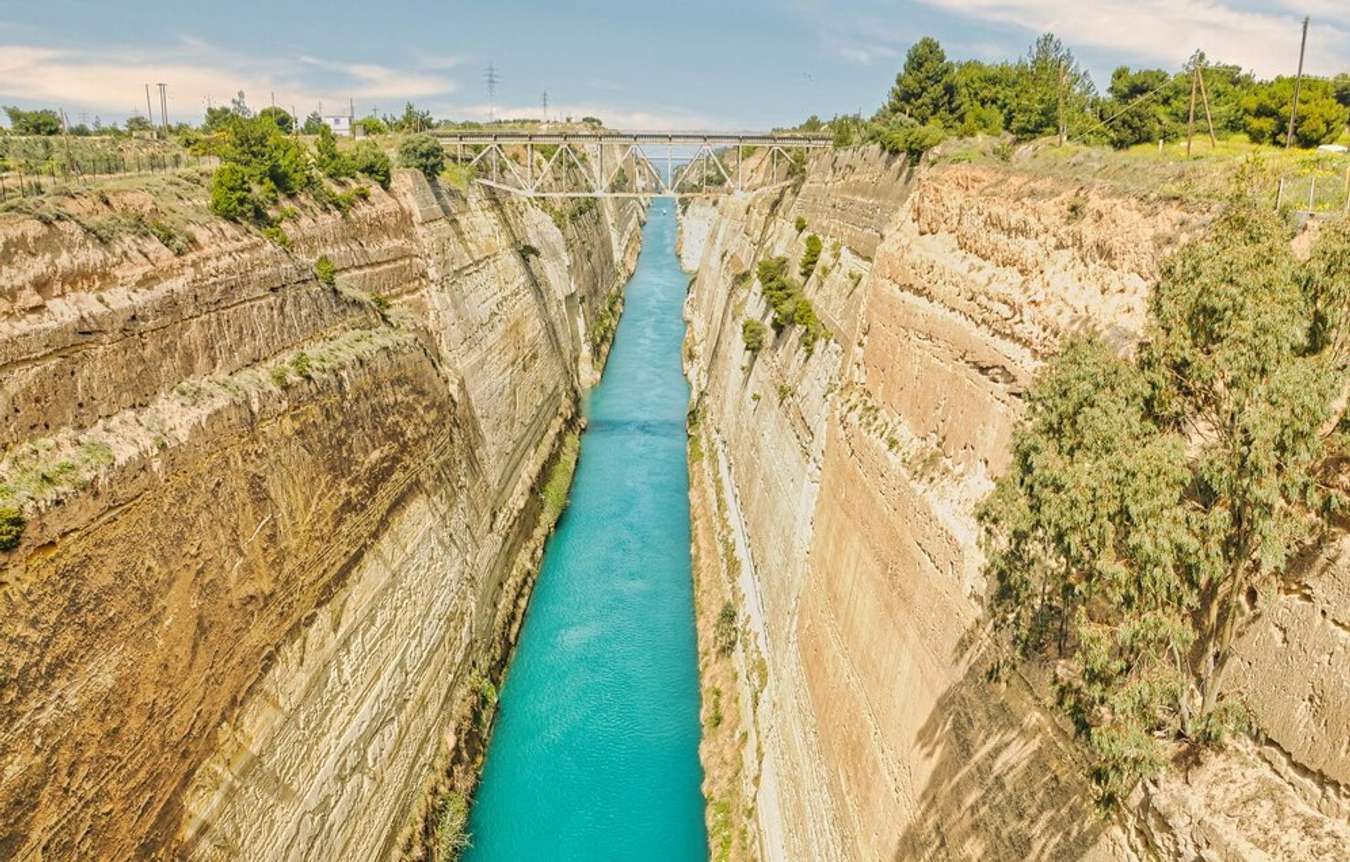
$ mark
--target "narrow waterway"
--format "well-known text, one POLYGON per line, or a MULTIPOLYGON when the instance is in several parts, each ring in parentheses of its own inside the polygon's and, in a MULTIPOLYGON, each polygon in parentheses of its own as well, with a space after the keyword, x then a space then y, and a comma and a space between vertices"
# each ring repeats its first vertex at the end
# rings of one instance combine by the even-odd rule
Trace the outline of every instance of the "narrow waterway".
POLYGON ((500 713, 471 815, 471 862, 527 862, 531 860, 691 860, 707 858, 699 759, 699 699, 692 599, 684 419, 689 391, 679 361, 684 330, 681 314, 687 279, 676 261, 674 204, 658 200, 650 209, 643 247, 602 382, 586 400, 588 421, 569 505, 548 544, 517 650, 501 693, 500 713))

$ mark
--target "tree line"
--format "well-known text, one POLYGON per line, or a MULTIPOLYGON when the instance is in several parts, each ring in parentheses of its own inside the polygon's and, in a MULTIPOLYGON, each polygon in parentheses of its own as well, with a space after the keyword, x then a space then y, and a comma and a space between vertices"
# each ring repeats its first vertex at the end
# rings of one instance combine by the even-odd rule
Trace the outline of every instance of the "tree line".
MULTIPOLYGON (((1022 141, 1053 135, 1061 144, 1071 139, 1121 148, 1185 135, 1190 114, 1194 73, 1199 71, 1216 133, 1244 133, 1255 143, 1283 144, 1293 101, 1295 79, 1288 75, 1264 81, 1234 65, 1212 62, 1199 51, 1178 71, 1120 66, 1113 73, 1105 94, 1098 93, 1090 76, 1068 48, 1051 33, 1037 39, 1023 58, 1011 62, 951 61, 935 38, 923 37, 911 47, 884 104, 871 118, 837 117, 828 124, 839 146, 875 141, 890 150, 917 155, 949 136, 1008 135, 1022 141)), ((1330 78, 1304 76, 1300 89, 1293 144, 1307 148, 1334 141, 1343 134, 1350 119, 1350 72, 1330 78)), ((827 125, 814 116, 799 128, 819 130, 827 125)), ((1204 124, 1203 101, 1196 101, 1196 122, 1204 124)))

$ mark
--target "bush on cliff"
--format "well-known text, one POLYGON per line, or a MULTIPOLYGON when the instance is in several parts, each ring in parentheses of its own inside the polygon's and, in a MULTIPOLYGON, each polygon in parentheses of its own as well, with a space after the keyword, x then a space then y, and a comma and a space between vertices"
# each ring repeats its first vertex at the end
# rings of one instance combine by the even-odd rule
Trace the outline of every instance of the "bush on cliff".
POLYGON ((0 551, 10 551, 18 545, 26 525, 25 519, 17 508, 10 506, 0 506, 0 551))
POLYGON ((445 153, 439 142, 432 136, 425 134, 416 134, 405 139, 399 146, 399 158, 401 166, 417 169, 430 179, 436 178, 443 169, 445 162, 445 153))
POLYGON ((270 117, 245 117, 233 114, 221 121, 220 141, 213 144, 222 161, 212 180, 210 207, 213 213, 227 219, 271 224, 267 211, 280 197, 294 195, 311 187, 315 181, 309 159, 302 146, 293 138, 282 134, 270 117))
POLYGON ((768 329, 759 320, 748 319, 743 322, 742 331, 742 337, 746 349, 752 352, 757 352, 762 348, 768 329))
POLYGON ((799 273, 803 279, 809 280, 816 267, 823 247, 819 235, 811 234, 806 238, 804 251, 799 266, 799 273))
POLYGON ((762 259, 756 271, 766 299, 774 312, 772 323, 775 329, 780 331, 788 326, 796 324, 802 326, 801 342, 808 351, 812 351, 817 341, 828 334, 809 301, 804 295, 801 284, 786 275, 788 266, 788 260, 782 256, 762 259))
POLYGON ((1028 393, 1026 414, 1014 437, 1011 464, 979 511, 991 588, 991 620, 1021 655, 1055 660, 1058 700, 1094 758, 1090 773, 1104 804, 1126 797, 1137 782, 1163 770, 1170 741, 1212 744, 1244 723, 1237 696, 1222 685, 1235 638, 1258 604, 1253 597, 1269 592, 1329 514, 1345 506, 1345 400, 1350 371, 1350 227, 1325 229, 1308 263, 1293 257, 1288 231, 1274 214, 1239 202, 1217 221, 1207 236, 1186 245, 1166 262, 1150 303, 1144 342, 1135 359, 1124 359, 1096 336, 1073 338, 1040 375, 1028 393))

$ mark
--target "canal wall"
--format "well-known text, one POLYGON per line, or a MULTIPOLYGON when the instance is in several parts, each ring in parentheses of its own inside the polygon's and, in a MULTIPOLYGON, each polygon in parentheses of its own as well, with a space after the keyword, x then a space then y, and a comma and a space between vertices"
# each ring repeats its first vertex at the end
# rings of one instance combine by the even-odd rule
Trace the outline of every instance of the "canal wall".
POLYGON ((1029 380, 1066 335, 1093 326, 1125 353, 1140 339, 1148 290, 1163 254, 1204 224, 1212 209, 1126 190, 1065 171, 1052 175, 997 161, 933 158, 918 168, 874 148, 822 153, 790 189, 692 202, 681 213, 681 263, 696 274, 686 306, 696 575, 718 585, 698 589, 704 697, 736 705, 736 713, 711 727, 705 703, 706 785, 726 804, 724 834, 733 859, 963 859, 1320 858, 1346 845, 1350 754, 1335 748, 1350 720, 1350 681, 1334 669, 1346 660, 1350 542, 1336 533, 1244 637, 1230 679, 1253 705, 1256 736, 1141 789, 1121 820, 1095 812, 1075 742, 1052 708, 1049 681, 1030 672, 990 683, 981 616, 985 587, 974 510, 1007 462, 1010 438, 1029 380), (759 260, 783 255, 794 278, 811 234, 820 236, 823 251, 803 290, 830 336, 809 349, 792 326, 750 351, 741 328, 748 318, 768 323, 772 314, 754 274, 759 260), (729 656, 717 655, 714 603, 732 600, 739 634, 729 656))
POLYGON ((597 378, 640 243, 641 206, 631 201, 544 207, 397 171, 389 191, 374 187, 345 214, 297 203, 281 245, 208 215, 204 182, 190 176, 153 179, 155 185, 73 195, 40 209, 0 214, 0 451, 0 483, 27 521, 17 547, 0 555, 0 858, 371 859, 422 855, 432 793, 464 785, 483 746, 481 712, 519 624, 543 540, 537 484, 565 433, 575 428, 581 391, 597 378))

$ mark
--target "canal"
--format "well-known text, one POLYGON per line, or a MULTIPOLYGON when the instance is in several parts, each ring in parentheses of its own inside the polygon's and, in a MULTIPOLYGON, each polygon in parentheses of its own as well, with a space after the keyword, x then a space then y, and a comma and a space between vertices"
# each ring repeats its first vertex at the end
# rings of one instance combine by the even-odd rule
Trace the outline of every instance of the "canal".
POLYGON ((470 817, 470 862, 523 862, 527 860, 696 860, 708 856, 699 759, 699 696, 692 596, 684 418, 689 390, 681 370, 682 308, 687 280, 675 257, 675 206, 662 199, 652 204, 637 269, 626 291, 626 304, 602 381, 586 399, 587 425, 569 504, 548 543, 517 649, 501 693, 500 712, 470 817))

